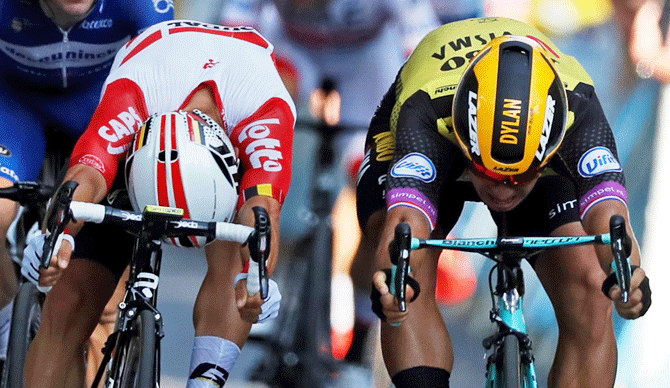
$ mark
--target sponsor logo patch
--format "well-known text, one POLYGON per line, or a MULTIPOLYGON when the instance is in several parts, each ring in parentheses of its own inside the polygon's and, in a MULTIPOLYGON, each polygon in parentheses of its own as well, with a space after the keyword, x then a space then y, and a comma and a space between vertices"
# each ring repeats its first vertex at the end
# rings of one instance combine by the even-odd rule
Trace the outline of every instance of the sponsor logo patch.
POLYGON ((578 171, 581 176, 586 177, 590 177, 609 172, 616 172, 623 171, 620 164, 609 149, 605 147, 594 147, 583 154, 578 163, 578 171))
POLYGON ((436 175, 435 167, 431 160, 424 155, 419 153, 411 153, 404 157, 394 165, 391 171, 391 176, 398 178, 404 177, 415 178, 427 183, 431 182, 435 179, 436 175))
POLYGON ((101 159, 94 155, 90 154, 86 154, 79 159, 78 163, 90 166, 98 170, 103 173, 105 172, 105 168, 103 163, 101 159))
POLYGON ((546 150, 546 146, 549 139, 549 135, 552 127, 555 114, 555 109, 556 101, 549 94, 546 101, 545 118, 542 134, 540 140, 540 148, 536 153, 536 158, 541 161, 543 160, 546 150))
POLYGON ((576 200, 572 200, 561 203, 557 203, 554 208, 550 209, 549 214, 548 212, 549 218, 550 219, 552 219, 559 214, 566 211, 577 208, 577 200, 575 199, 576 200))
POLYGON ((240 144, 250 138, 252 141, 247 144, 244 150, 245 154, 248 155, 250 161, 253 169, 261 168, 268 172, 275 172, 283 170, 280 161, 283 157, 280 150, 280 141, 271 137, 271 131, 268 125, 279 125, 280 121, 276 118, 256 120, 243 128, 239 135, 238 140, 240 144))
POLYGON ((209 363, 202 363, 196 367, 192 373, 189 377, 189 379, 194 379, 204 381, 210 383, 215 387, 223 387, 229 376, 229 372, 217 365, 209 363))
POLYGON ((83 29, 98 29, 111 28, 113 25, 113 20, 111 19, 100 19, 102 20, 98 20, 90 21, 84 20, 81 25, 82 30, 83 29))
POLYGON ((12 154, 10 150, 6 146, 0 145, 0 156, 9 157, 11 157, 12 154))
POLYGON ((378 161, 387 161, 391 160, 394 154, 395 150, 395 142, 394 137, 391 131, 386 131, 375 135, 373 138, 375 142, 375 149, 377 154, 376 159, 378 161))
POLYGON ((98 135, 109 142, 107 149, 107 152, 113 155, 124 153, 129 145, 113 146, 112 143, 116 143, 123 138, 129 136, 133 136, 142 125, 143 121, 133 107, 128 107, 126 111, 119 113, 117 117, 109 120, 107 124, 98 128, 98 135))
POLYGON ((479 148, 478 137, 477 110, 477 94, 472 91, 469 91, 468 100, 468 105, 469 107, 468 112, 469 132, 470 138, 471 152, 477 155, 482 155, 479 148))
POLYGON ((151 0, 153 1, 154 9, 159 13, 166 13, 171 11, 169 10, 174 8, 174 0, 151 0))
POLYGON ((8 168, 4 166, 1 166, 0 169, 0 173, 4 174, 10 177, 15 181, 17 181, 20 179, 19 178, 15 171, 8 168))

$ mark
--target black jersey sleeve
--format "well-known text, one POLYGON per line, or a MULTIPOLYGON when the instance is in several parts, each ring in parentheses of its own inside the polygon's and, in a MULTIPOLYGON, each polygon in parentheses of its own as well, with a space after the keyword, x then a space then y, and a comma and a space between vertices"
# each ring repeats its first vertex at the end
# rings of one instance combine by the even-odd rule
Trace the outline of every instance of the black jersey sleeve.
POLYGON ((400 110, 395 133, 396 149, 387 177, 386 184, 387 193, 386 198, 387 208, 403 205, 413 207, 423 212, 429 220, 433 229, 437 222, 439 200, 444 184, 456 180, 463 170, 464 159, 459 148, 437 132, 437 122, 438 116, 430 96, 423 91, 418 91, 406 100, 400 110))
POLYGON ((395 139, 390 127, 390 119, 395 102, 395 82, 385 95, 372 118, 366 138, 364 158, 358 173, 356 192, 357 217, 362 230, 365 231, 368 219, 375 212, 385 208, 385 182, 387 172, 395 151, 395 139))
POLYGON ((575 185, 579 202, 580 216, 584 216, 592 205, 606 199, 616 199, 625 203, 626 199, 625 178, 619 160, 613 133, 592 85, 581 83, 572 91, 568 93, 570 111, 574 112, 575 119, 556 155, 549 164, 558 173, 571 179, 575 185))

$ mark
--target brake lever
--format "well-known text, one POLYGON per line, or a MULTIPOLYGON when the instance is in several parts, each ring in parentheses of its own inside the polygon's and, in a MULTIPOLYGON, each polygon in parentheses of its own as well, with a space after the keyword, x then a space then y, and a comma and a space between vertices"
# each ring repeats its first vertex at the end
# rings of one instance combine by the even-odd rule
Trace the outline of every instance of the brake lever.
POLYGON ((411 229, 407 223, 402 222, 395 227, 394 239, 389 246, 389 251, 392 264, 391 281, 394 287, 390 287, 391 294, 395 296, 398 300, 398 307, 401 312, 405 312, 407 308, 406 293, 407 280, 409 276, 410 244, 411 244, 411 229))
POLYGON ((76 181, 66 181, 61 187, 53 198, 46 215, 46 229, 48 233, 43 248, 41 263, 41 268, 48 268, 58 238, 63 232, 67 224, 74 219, 70 207, 74 192, 78 184, 76 181))
POLYGON ((249 295, 253 295, 260 291, 263 301, 267 298, 269 291, 269 278, 266 265, 268 260, 271 248, 271 230, 270 219, 266 209, 259 206, 252 207, 255 217, 255 224, 254 231, 251 235, 248 242, 250 251, 251 261, 249 264, 249 269, 247 281, 247 290, 249 295))
POLYGON ((631 269, 629 259, 631 253, 632 245, 629 237, 626 232, 625 219, 620 215, 613 215, 610 220, 610 238, 613 257, 612 267, 615 273, 619 285, 622 291, 622 302, 627 303, 630 295, 631 273, 631 269))

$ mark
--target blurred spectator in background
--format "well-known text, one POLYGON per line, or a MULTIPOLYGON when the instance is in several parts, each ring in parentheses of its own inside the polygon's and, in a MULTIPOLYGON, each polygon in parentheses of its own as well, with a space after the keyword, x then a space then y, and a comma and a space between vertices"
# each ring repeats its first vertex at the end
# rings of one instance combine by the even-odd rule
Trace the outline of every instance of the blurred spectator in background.
MULTIPOLYGON (((253 25, 275 46, 276 62, 285 84, 296 102, 299 119, 310 121, 308 105, 311 97, 319 99, 320 95, 312 93, 326 80, 332 81, 340 96, 341 106, 339 121, 344 130, 336 141, 335 154, 339 161, 342 189, 336 201, 332 217, 334 233, 333 262, 333 293, 338 298, 331 298, 331 319, 337 316, 337 322, 333 321, 333 354, 339 358, 344 357, 352 341, 354 324, 353 299, 344 296, 353 294, 353 283, 349 274, 361 237, 355 213, 354 181, 363 153, 363 146, 367 127, 378 102, 394 79, 405 58, 424 35, 440 24, 429 0, 226 0, 223 5, 219 22, 229 25, 253 25)), ((370 312, 368 294, 369 282, 368 271, 354 271, 360 275, 360 301, 365 305, 356 311, 370 312)))
POLYGON ((451 22, 468 18, 480 17, 484 15, 484 10, 485 0, 432 0, 433 5, 437 14, 441 24, 445 24, 451 22))
MULTIPOLYGON (((670 83, 670 46, 667 41, 667 35, 668 31, 661 31, 660 24, 663 10, 663 6, 660 1, 652 0, 648 0, 643 2, 635 12, 632 22, 630 24, 629 51, 632 62, 635 66, 636 74, 640 77, 644 79, 652 77, 661 83, 670 83)), ((665 22, 667 29, 667 19, 665 22)))
POLYGON ((501 16, 513 18, 531 24, 547 35, 566 54, 576 57, 592 77, 598 94, 608 98, 601 98, 606 115, 614 118, 619 107, 625 99, 630 86, 622 86, 620 76, 626 65, 626 58, 620 55, 623 46, 618 25, 612 17, 614 13, 612 2, 608 0, 587 1, 583 0, 486 0, 485 11, 486 16, 501 16), (607 71, 603 71, 603 64, 607 64, 607 71))
MULTIPOLYGON (((639 190, 640 195, 649 193, 639 200, 646 209, 646 216, 642 222, 645 232, 641 241, 646 260, 645 267, 651 273, 668 273, 670 267, 666 258, 666 243, 669 229, 667 221, 670 216, 670 205, 667 200, 667 193, 670 189, 670 180, 665 170, 669 162, 667 156, 667 145, 670 141, 670 43, 667 37, 669 32, 670 2, 666 0, 614 0, 625 33, 630 57, 629 78, 637 83, 636 93, 631 96, 631 104, 645 104, 652 112, 646 120, 635 112, 624 111, 622 115, 629 116, 626 127, 629 131, 642 132, 637 141, 638 146, 631 151, 631 170, 638 170, 642 176, 641 185, 645 190, 639 190)), ((621 377, 618 381, 619 387, 639 388, 664 387, 670 386, 670 377, 665 372, 670 366, 670 352, 666 344, 658 339, 666 336, 666 316, 660 312, 655 312, 639 322, 626 323, 619 338, 625 353, 630 352, 631 356, 620 358, 618 368, 621 377), (642 348, 646 350, 638 354, 631 352, 642 348)), ((670 305, 670 292, 663 287, 653 289, 657 301, 662 305, 670 305)))

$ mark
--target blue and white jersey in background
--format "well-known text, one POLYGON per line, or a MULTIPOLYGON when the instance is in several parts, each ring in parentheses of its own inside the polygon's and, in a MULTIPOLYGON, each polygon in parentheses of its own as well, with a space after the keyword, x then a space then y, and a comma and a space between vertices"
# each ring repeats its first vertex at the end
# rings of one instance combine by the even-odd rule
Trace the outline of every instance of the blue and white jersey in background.
POLYGON ((119 49, 146 28, 156 23, 174 18, 173 0, 97 0, 87 16, 81 21, 66 29, 60 27, 44 13, 39 0, 0 0, 0 106, 0 177, 12 181, 37 179, 45 154, 48 136, 53 135, 74 141, 83 133, 99 101, 102 85, 112 65, 114 57, 119 49))
POLYGON ((148 26, 167 19, 172 19, 174 11, 173 0, 157 0, 119 1, 99 0, 85 19, 67 30, 63 30, 44 14, 38 0, 1 0, 0 5, 0 67, 3 77, 14 82, 28 83, 42 87, 61 88, 90 83, 104 79, 119 48, 148 26))

